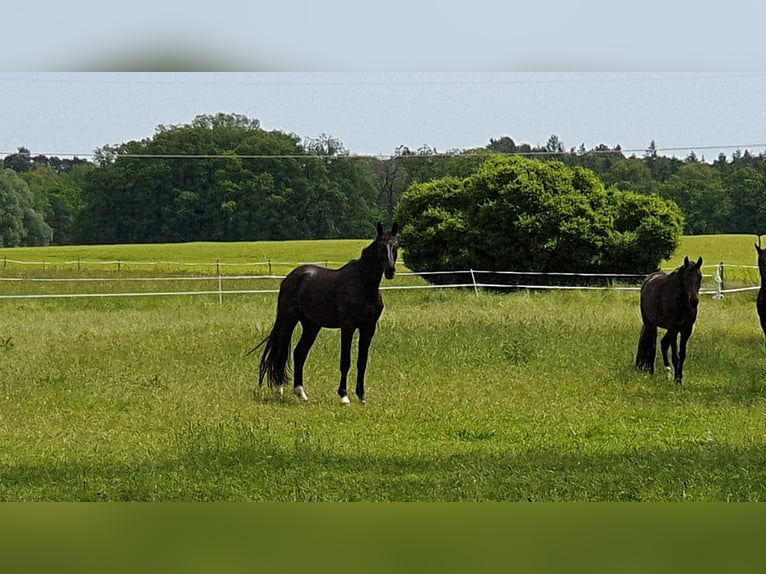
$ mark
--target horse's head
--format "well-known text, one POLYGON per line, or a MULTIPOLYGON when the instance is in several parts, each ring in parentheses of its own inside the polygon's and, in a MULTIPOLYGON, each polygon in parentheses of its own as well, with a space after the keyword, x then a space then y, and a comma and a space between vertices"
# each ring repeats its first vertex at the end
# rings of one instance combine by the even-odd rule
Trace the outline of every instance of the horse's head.
POLYGON ((399 243, 396 237, 398 230, 398 225, 395 221, 390 231, 385 231, 381 222, 377 222, 377 235, 375 243, 377 260, 383 264, 383 271, 386 279, 393 279, 396 271, 395 266, 398 254, 399 243))
POLYGON ((696 310, 699 303, 699 293, 702 277, 701 268, 703 259, 700 256, 697 261, 693 263, 689 261, 688 257, 685 256, 684 263, 679 269, 679 276, 682 289, 687 299, 690 308, 696 310))

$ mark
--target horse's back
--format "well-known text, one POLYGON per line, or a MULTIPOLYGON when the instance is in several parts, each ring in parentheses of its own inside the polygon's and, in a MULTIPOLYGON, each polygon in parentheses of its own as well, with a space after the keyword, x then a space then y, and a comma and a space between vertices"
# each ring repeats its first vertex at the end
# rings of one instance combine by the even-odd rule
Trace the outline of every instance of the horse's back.
POLYGON ((672 308, 669 304, 671 295, 668 291, 669 281, 669 274, 663 271, 656 271, 646 276, 642 283, 640 290, 640 310, 645 323, 649 323, 666 329, 668 325, 672 320, 672 308))
POLYGON ((665 272, 661 271, 656 271, 646 276, 641 284, 640 293, 641 304, 652 305, 659 299, 667 287, 669 275, 665 272))
POLYGON ((279 306, 282 311, 288 313, 297 320, 311 323, 321 327, 336 328, 340 326, 341 301, 348 296, 343 292, 343 287, 339 270, 330 269, 317 264, 304 264, 291 271, 285 278, 280 286, 279 299, 279 306))
POLYGON ((377 289, 372 295, 366 291, 360 281, 352 262, 338 269, 330 269, 316 264, 304 264, 291 271, 280 286, 279 307, 299 321, 305 321, 320 327, 339 328, 345 325, 356 327, 377 321, 383 309, 382 299, 377 289))
POLYGON ((294 299, 306 293, 317 292, 332 291, 336 289, 337 277, 338 271, 314 264, 304 264, 292 270, 283 280, 280 286, 280 296, 289 297, 294 299))

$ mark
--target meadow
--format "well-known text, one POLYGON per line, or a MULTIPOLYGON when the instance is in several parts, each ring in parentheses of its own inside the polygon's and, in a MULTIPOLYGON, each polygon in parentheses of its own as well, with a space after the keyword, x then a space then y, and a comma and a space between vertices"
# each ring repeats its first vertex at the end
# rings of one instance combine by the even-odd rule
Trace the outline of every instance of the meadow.
MULTIPOLYGON (((659 370, 653 377, 633 368, 640 323, 636 290, 478 292, 468 289, 421 289, 384 291, 386 307, 373 343, 367 374, 367 405, 340 406, 337 395, 339 334, 323 330, 309 356, 306 371, 307 404, 288 394, 283 401, 257 382, 257 357, 245 355, 271 329, 277 297, 271 293, 181 296, 0 300, 0 501, 763 501, 766 497, 766 345, 756 317, 754 290, 702 297, 699 320, 690 342, 683 387, 674 384, 659 370)), ((252 273, 253 262, 279 262, 318 261, 335 265, 357 256, 367 240, 356 241, 0 249, 0 278, 45 277, 125 279, 103 289, 156 289, 152 276, 169 292, 190 289, 182 275, 208 271, 185 263, 226 262, 225 273, 252 273)), ((667 268, 702 254, 706 265, 724 261, 732 287, 758 284, 751 236, 687 237, 667 268)), ((102 288, 91 284, 0 281, 0 295, 31 291, 44 293, 102 288)), ((419 279, 402 275, 384 287, 418 283, 419 279)), ((712 268, 706 268, 703 289, 713 289, 712 268)), ((275 288, 277 279, 256 282, 275 288)))

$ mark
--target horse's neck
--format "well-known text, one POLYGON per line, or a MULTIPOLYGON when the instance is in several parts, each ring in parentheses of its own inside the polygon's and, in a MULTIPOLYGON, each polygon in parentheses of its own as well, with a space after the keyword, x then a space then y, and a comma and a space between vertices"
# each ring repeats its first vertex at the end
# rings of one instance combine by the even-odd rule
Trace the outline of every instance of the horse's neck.
POLYGON ((373 253, 370 246, 363 251, 361 257, 356 262, 356 267, 365 290, 376 293, 382 280, 383 272, 383 267, 373 253))

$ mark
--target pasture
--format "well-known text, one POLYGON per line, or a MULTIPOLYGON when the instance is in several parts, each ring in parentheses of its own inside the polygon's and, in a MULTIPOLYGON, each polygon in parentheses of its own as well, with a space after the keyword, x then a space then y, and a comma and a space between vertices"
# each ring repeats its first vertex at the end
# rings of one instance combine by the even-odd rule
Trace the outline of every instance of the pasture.
MULTIPOLYGON (((341 406, 337 397, 339 332, 323 329, 306 362, 307 404, 288 393, 283 401, 257 383, 257 356, 244 356, 270 329, 277 307, 274 293, 226 295, 221 303, 214 295, 72 299, 0 299, 0 501, 98 501, 749 501, 766 501, 766 348, 755 310, 755 290, 728 294, 720 301, 703 294, 681 388, 666 378, 660 367, 653 377, 633 368, 640 323, 637 291, 531 291, 496 293, 451 289, 385 290, 385 309, 372 344, 367 372, 367 405, 341 406)), ((9 265, 0 269, 0 277, 57 276, 162 277, 164 291, 188 290, 188 283, 167 276, 190 272, 185 266, 71 267, 70 260, 242 262, 225 272, 253 272, 244 262, 265 260, 341 262, 357 257, 366 240, 238 245, 132 246, 0 250, 0 260, 48 261, 45 269, 9 265)), ((668 267, 679 265, 684 255, 705 257, 705 265, 724 260, 732 286, 757 283, 752 236, 687 237, 668 267)), ((0 295, 34 289, 50 293, 84 286, 0 282, 0 295)), ((419 281, 405 275, 383 287, 419 281)), ((155 286, 142 280, 120 290, 155 286)), ((704 278, 703 289, 713 288, 711 277, 704 278)), ((275 279, 257 283, 276 288, 275 279)))

